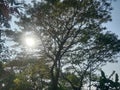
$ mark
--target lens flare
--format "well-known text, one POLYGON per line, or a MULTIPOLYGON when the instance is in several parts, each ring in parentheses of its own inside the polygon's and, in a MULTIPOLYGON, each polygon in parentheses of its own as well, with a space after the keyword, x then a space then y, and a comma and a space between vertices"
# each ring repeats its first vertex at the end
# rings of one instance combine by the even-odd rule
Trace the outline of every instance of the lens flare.
POLYGON ((26 37, 25 40, 25 44, 29 47, 34 47, 35 46, 35 42, 34 38, 28 37, 26 37))

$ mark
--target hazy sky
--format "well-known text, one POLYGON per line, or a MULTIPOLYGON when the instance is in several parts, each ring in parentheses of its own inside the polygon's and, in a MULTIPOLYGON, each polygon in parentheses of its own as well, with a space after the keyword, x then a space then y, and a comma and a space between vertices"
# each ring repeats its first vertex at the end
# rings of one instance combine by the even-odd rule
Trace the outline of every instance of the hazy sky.
MULTIPOLYGON (((114 9, 112 12, 112 22, 110 22, 104 25, 108 26, 107 27, 109 31, 116 33, 119 37, 120 39, 120 0, 116 0, 118 1, 112 3, 112 5, 114 9)), ((120 77, 120 59, 118 59, 119 63, 114 63, 116 64, 111 63, 113 64, 107 64, 106 67, 105 65, 103 69, 108 75, 112 73, 113 69, 114 70, 119 74, 120 77)), ((29 1, 30 3, 30 0, 25 0, 28 2, 29 1)), ((17 27, 14 25, 13 23, 14 27, 17 27)))
MULTIPOLYGON (((109 31, 111 31, 117 34, 120 39, 120 0, 115 1, 117 2, 113 2, 113 5, 112 3, 114 10, 112 12, 112 22, 107 23, 106 25, 109 31)), ((119 74, 120 77, 120 58, 118 58, 118 63, 114 64, 113 63, 111 64, 106 64, 108 65, 104 67, 103 70, 105 70, 105 73, 106 71, 108 75, 112 73, 113 69, 114 70, 119 74)))

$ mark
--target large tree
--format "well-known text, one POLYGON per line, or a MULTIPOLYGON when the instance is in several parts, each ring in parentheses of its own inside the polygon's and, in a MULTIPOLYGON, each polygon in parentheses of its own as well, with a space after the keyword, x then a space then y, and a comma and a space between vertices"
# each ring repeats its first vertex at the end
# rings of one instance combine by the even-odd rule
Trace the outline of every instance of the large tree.
POLYGON ((62 75, 64 70, 63 69, 65 65, 72 65, 72 69, 70 70, 74 70, 78 75, 80 82, 76 85, 79 85, 74 89, 74 85, 70 82, 73 82, 69 80, 66 80, 72 85, 74 90, 79 90, 81 90, 85 76, 85 75, 92 66, 94 70, 95 69, 104 63, 114 61, 113 58, 120 50, 120 46, 119 44, 120 40, 118 40, 116 36, 110 33, 108 33, 104 34, 103 32, 105 28, 101 25, 111 20, 111 0, 44 0, 46 1, 37 2, 33 2, 33 5, 29 6, 28 10, 27 11, 28 14, 21 18, 20 22, 18 24, 23 28, 20 28, 24 31, 33 32, 39 37, 41 48, 39 48, 41 53, 40 54, 47 57, 44 58, 49 62, 50 67, 51 81, 51 90, 58 90, 58 89, 60 85, 60 77, 64 76, 62 75), (79 75, 76 70, 79 66, 83 68, 79 71, 79 75))

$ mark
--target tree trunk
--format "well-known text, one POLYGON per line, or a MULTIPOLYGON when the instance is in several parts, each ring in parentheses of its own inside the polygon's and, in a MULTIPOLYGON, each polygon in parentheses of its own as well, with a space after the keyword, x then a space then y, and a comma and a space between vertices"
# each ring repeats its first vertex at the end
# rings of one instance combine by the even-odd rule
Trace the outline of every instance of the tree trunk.
POLYGON ((60 63, 58 59, 55 64, 53 66, 51 70, 51 90, 58 90, 58 82, 60 71, 60 63), (57 62, 58 60, 58 64, 57 62))
POLYGON ((52 79, 51 84, 52 82, 51 86, 51 90, 58 90, 58 86, 56 85, 58 85, 58 81, 56 79, 52 79))
POLYGON ((51 80, 51 90, 58 90, 58 83, 59 75, 59 71, 55 72, 58 74, 52 75, 51 80))

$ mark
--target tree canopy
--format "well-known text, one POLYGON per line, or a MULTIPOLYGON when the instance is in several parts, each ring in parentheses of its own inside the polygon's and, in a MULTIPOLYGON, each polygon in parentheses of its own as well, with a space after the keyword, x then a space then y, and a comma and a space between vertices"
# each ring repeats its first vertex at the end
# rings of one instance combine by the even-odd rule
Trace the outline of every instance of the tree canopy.
POLYGON ((118 40, 117 36, 109 32, 103 33, 104 29, 103 24, 109 21, 111 21, 111 11, 112 9, 111 4, 111 0, 106 1, 104 0, 73 0, 46 0, 42 2, 35 2, 34 1, 33 6, 29 6, 27 12, 30 17, 26 16, 22 17, 19 23, 17 24, 21 26, 23 31, 33 32, 37 35, 41 42, 41 44, 40 45, 44 48, 40 48, 41 55, 46 56, 46 60, 51 63, 50 67, 51 81, 51 87, 49 87, 53 90, 57 90, 61 85, 60 80, 60 78, 64 76, 65 67, 69 68, 70 72, 70 74, 72 70, 77 76, 79 81, 77 85, 75 83, 75 86, 70 82, 73 82, 74 84, 74 80, 70 81, 68 77, 67 79, 68 83, 72 86, 74 90, 79 89, 77 90, 81 90, 84 81, 87 76, 90 81, 89 74, 86 76, 84 76, 88 73, 94 72, 95 69, 96 71, 99 67, 107 62, 114 62, 114 58, 113 58, 120 50, 120 40, 118 40))
MULTIPOLYGON (((120 41, 117 36, 113 33, 108 31, 104 31, 107 29, 102 25, 112 20, 111 19, 111 11, 112 9, 111 4, 111 0, 45 0, 41 1, 33 1, 32 4, 27 5, 25 9, 25 13, 21 16, 19 21, 15 23, 17 23, 20 28, 20 32, 7 32, 9 37, 13 38, 12 40, 20 44, 16 46, 22 45, 21 53, 19 53, 17 59, 6 63, 6 67, 11 67, 12 72, 14 72, 13 79, 13 84, 17 87, 10 87, 16 90, 26 89, 33 90, 41 89, 50 90, 82 90, 85 85, 89 85, 87 86, 91 88, 92 82, 96 82, 98 77, 95 73, 99 69, 108 62, 115 62, 117 56, 120 51, 120 41), (25 47, 23 43, 24 36, 21 35, 24 33, 29 33, 31 36, 36 35, 37 48, 31 49, 35 57, 32 57, 31 53, 26 54, 25 47), (27 87, 21 87, 25 85, 27 87), (17 70, 19 72, 16 74, 17 70)), ((13 0, 10 5, 16 4, 13 0)), ((104 77, 104 75, 101 76, 104 77)), ((100 83, 101 86, 101 80, 100 83)))

